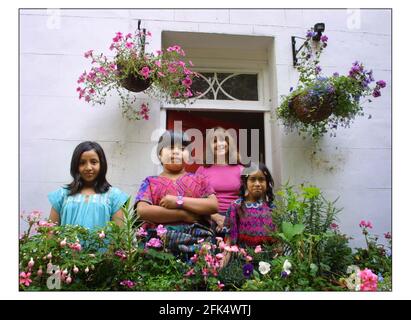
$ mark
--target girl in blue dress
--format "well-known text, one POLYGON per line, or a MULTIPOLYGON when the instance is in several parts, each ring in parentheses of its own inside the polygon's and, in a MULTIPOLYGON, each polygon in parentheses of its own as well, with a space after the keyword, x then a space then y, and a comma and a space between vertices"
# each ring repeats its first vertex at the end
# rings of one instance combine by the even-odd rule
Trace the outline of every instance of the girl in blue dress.
POLYGON ((71 183, 49 194, 48 198, 52 206, 50 214, 50 220, 60 225, 79 225, 91 229, 104 227, 111 219, 121 226, 123 220, 123 216, 121 208, 128 199, 129 196, 117 188, 111 186, 106 180, 107 164, 106 158, 102 147, 96 142, 87 141, 79 144, 75 149, 72 156, 70 172, 73 179, 71 183))

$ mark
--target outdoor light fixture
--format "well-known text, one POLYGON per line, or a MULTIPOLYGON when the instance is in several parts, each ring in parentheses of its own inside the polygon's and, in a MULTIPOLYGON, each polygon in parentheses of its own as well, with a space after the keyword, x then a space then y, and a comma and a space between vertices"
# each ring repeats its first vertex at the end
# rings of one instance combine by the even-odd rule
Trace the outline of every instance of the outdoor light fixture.
MULTIPOLYGON (((292 44, 293 66, 297 66, 298 60, 297 55, 303 47, 309 40, 305 38, 300 37, 296 36, 292 36, 291 38, 292 44), (302 39, 306 41, 300 46, 300 47, 297 51, 296 49, 296 39, 302 39)), ((316 23, 313 28, 315 33, 315 34, 311 39, 314 41, 319 41, 322 35, 322 32, 326 31, 325 30, 325 24, 323 23, 316 23)))

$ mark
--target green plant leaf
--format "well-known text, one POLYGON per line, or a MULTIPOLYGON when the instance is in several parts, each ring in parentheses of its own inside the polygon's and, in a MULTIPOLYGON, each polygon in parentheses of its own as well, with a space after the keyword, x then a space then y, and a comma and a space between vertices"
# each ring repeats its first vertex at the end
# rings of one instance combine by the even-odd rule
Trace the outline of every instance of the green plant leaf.
POLYGON ((282 230, 285 237, 290 241, 294 238, 294 236, 302 234, 303 230, 304 232, 305 226, 302 224, 297 224, 293 225, 292 223, 284 221, 282 224, 282 230))

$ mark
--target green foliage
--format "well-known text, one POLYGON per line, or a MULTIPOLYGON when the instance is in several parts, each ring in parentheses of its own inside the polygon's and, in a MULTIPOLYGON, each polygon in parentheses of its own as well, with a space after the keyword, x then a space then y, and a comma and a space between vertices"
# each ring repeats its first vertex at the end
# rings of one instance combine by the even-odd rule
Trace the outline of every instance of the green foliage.
MULTIPOLYGON (((20 289, 31 291, 58 290, 80 290, 111 291, 121 290, 144 291, 222 291, 250 290, 255 291, 319 291, 360 290, 360 274, 347 274, 348 270, 370 270, 379 277, 378 288, 368 284, 367 288, 376 288, 381 291, 391 290, 391 234, 385 235, 389 242, 389 248, 380 244, 377 237, 369 234, 370 223, 363 227, 367 248, 356 248, 354 254, 349 246, 349 238, 339 231, 335 221, 340 210, 335 207, 336 201, 328 201, 319 189, 313 186, 292 187, 287 184, 277 193, 272 218, 277 228, 272 235, 278 241, 257 248, 228 246, 219 238, 216 244, 203 242, 199 243, 195 255, 172 254, 165 248, 150 248, 146 246, 145 239, 141 232, 135 232, 140 226, 137 214, 128 201, 123 209, 124 223, 120 226, 111 221, 105 228, 90 230, 77 226, 55 226, 51 223, 38 221, 35 215, 28 219, 29 229, 20 239, 20 289), (230 252, 232 258, 226 267, 222 268, 226 252, 230 252), (60 279, 60 286, 50 287, 50 278, 60 279), (252 274, 244 273, 245 264, 254 266, 252 274), (58 270, 47 270, 50 265, 58 270), (354 285, 349 286, 349 282, 355 281, 354 285), (32 235, 33 228, 38 232, 32 235)), ((162 233, 158 229, 157 234, 161 239, 162 233)))

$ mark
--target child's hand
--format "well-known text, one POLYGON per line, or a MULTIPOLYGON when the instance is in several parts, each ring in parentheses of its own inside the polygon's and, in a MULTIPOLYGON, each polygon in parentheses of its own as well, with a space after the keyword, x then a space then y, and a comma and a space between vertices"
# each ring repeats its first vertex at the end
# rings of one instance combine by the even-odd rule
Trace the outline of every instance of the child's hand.
POLYGON ((169 209, 176 209, 177 207, 177 197, 172 195, 167 195, 161 199, 159 205, 162 207, 169 209))
POLYGON ((217 213, 211 216, 212 220, 216 223, 216 230, 217 232, 221 232, 224 226, 225 216, 221 215, 217 213))

